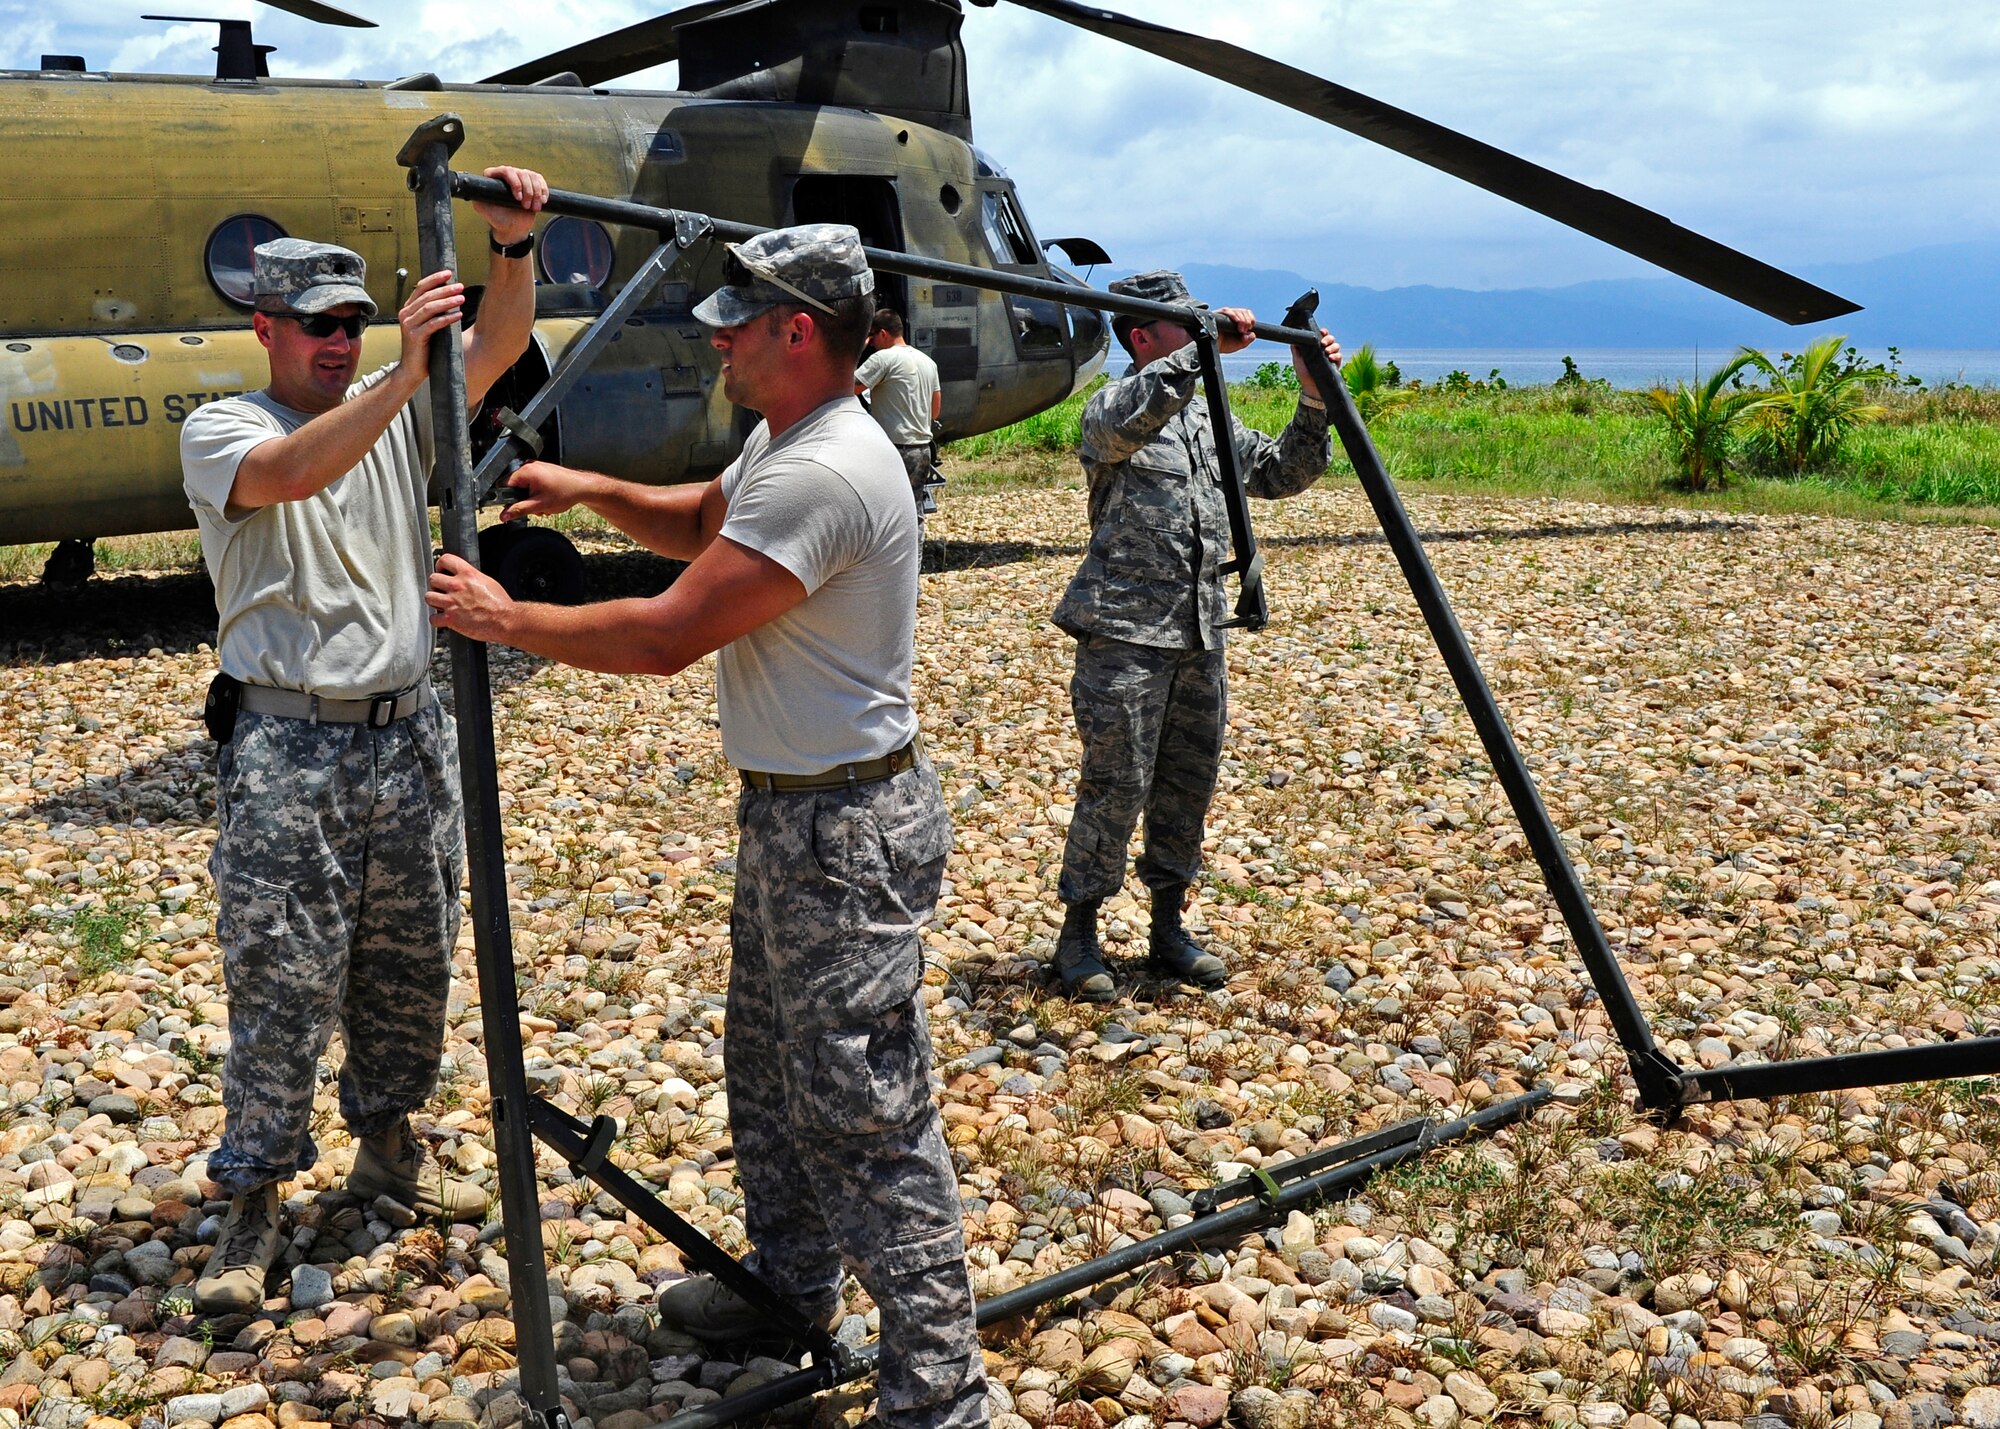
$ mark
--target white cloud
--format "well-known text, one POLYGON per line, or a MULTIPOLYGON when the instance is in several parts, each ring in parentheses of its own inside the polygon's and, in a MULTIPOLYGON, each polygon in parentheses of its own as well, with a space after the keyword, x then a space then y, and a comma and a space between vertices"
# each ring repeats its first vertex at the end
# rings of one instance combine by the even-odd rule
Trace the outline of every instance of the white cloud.
MULTIPOLYGON (((1325 0, 1112 0, 1132 14, 1254 49, 1612 191, 1783 267, 1848 259, 2000 233, 2000 182, 1981 150, 2000 124, 2000 7, 1887 7, 1855 0, 1763 7, 1713 0, 1647 8, 1616 0, 1408 0, 1391 5, 1325 0)), ((1014 176, 1040 232, 1097 236, 1122 264, 1203 261, 1292 268, 1369 284, 1515 286, 1656 271, 1414 162, 1165 62, 1006 4, 968 10, 964 27, 978 139, 1014 176)), ((253 17, 277 73, 384 77, 424 69, 465 81, 659 13, 631 0, 346 0, 382 29, 331 31, 241 0, 208 0, 205 10, 253 17)), ((81 51, 92 64, 199 72, 212 65, 210 26, 159 26, 75 0, 0 0, 0 66, 32 67, 43 50, 81 51)), ((627 81, 653 88, 672 83, 672 67, 627 81)))

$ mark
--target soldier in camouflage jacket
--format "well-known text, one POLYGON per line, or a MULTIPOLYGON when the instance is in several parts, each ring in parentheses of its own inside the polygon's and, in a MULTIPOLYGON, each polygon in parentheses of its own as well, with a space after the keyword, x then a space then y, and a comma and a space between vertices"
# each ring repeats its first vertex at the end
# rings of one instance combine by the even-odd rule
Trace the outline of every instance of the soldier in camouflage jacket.
MULTIPOLYGON (((1134 362, 1123 377, 1097 391, 1083 412, 1081 459, 1088 481, 1092 534, 1086 557, 1054 613, 1055 624, 1078 639, 1072 698, 1085 753, 1059 888, 1066 914, 1054 968, 1072 996, 1107 1001, 1115 991, 1096 935, 1099 904, 1123 884, 1128 841, 1142 812, 1147 836, 1137 872, 1153 894, 1149 962, 1156 971, 1209 987, 1223 981, 1224 964, 1191 940, 1180 923, 1187 892, 1200 867, 1202 828, 1218 771, 1226 700, 1222 626, 1229 612, 1219 569, 1230 557, 1230 538, 1215 441, 1192 333, 1172 322, 1139 323, 1121 317, 1113 327, 1134 362)), ((1324 472, 1330 455, 1325 408, 1302 368, 1300 409, 1277 439, 1234 424, 1234 439, 1248 492, 1274 500, 1302 492, 1324 472)), ((1112 283, 1111 292, 1195 307, 1179 273, 1157 271, 1112 283)), ((1222 309, 1217 345, 1225 354, 1254 341, 1248 310, 1222 309)), ((1321 333, 1331 361, 1339 362, 1338 343, 1321 333)))

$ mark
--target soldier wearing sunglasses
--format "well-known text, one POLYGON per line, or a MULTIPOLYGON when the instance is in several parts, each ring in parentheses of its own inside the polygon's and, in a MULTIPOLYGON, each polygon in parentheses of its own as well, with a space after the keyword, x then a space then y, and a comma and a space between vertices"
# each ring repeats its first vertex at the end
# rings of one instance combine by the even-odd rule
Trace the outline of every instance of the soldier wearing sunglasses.
MULTIPOLYGON (((433 638, 423 599, 431 546, 426 500, 432 453, 426 380, 429 338, 461 320, 466 288, 450 271, 422 277, 396 316, 401 360, 359 379, 363 334, 377 311, 361 256, 342 247, 285 237, 255 249, 253 330, 269 356, 267 387, 201 407, 182 426, 184 481, 217 595, 220 667, 205 715, 219 746, 219 834, 212 859, 232 1040, 222 1079, 226 1126, 207 1173, 231 1198, 223 1230, 194 1288, 195 1307, 206 1315, 256 1312, 280 1246, 279 1184, 316 1162, 309 1130, 317 1061, 338 1023, 346 1046, 339 1105, 356 1148, 345 1185, 367 1201, 386 1195, 427 1217, 479 1222, 488 1208, 484 1191, 441 1173, 408 1121, 435 1088, 456 930, 463 843, 454 739, 427 682, 433 638)), ((532 228, 548 185, 530 170, 495 168, 522 207, 479 206, 493 252, 478 322, 464 339, 468 396, 474 404, 527 347, 533 319, 532 228)))

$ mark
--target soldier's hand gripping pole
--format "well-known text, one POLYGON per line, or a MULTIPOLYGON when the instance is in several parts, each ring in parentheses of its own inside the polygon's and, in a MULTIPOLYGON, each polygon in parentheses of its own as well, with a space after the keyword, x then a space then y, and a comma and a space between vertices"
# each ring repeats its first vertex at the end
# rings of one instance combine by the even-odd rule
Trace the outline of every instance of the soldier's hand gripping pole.
POLYGON ((1220 363, 1214 314, 1199 312, 1200 321, 1193 331, 1201 364, 1205 400, 1213 428, 1224 502, 1230 528, 1232 559, 1221 567, 1222 573, 1239 576, 1239 590, 1233 617, 1223 625, 1258 630, 1268 625, 1268 607, 1262 580, 1263 560, 1256 547, 1239 453, 1235 444, 1234 425, 1220 363))
POLYGON ((1298 341, 1300 331, 1316 335, 1317 290, 1304 294, 1285 315, 1281 331, 1259 333, 1292 344, 1326 404, 1331 421, 1367 495, 1539 865, 1544 878, 1624 1048, 1643 1104, 1655 1110, 1677 1110, 1687 1096, 1681 1070, 1660 1050, 1621 970, 1509 727, 1494 698, 1412 522, 1361 419, 1351 393, 1317 341, 1298 341))
MULTIPOLYGON (((485 645, 454 633, 448 634, 468 853, 474 936, 498 1175, 522 1395, 530 1419, 542 1429, 563 1429, 568 1424, 558 1389, 521 1041, 506 886, 488 661, 485 645)), ((467 420, 468 405, 461 327, 454 323, 430 338, 428 371, 445 550, 477 566, 478 489, 474 483, 467 420)), ((458 271, 447 165, 464 138, 464 124, 456 114, 443 114, 419 126, 397 156, 416 196, 421 272, 458 271)))

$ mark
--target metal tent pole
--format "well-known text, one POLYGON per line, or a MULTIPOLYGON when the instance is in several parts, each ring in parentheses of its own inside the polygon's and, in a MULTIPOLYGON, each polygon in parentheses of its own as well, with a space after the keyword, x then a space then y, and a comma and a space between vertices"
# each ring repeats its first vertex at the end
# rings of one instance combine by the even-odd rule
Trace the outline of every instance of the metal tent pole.
POLYGON ((1644 1106, 1677 1109, 1685 1099, 1682 1070, 1662 1053, 1618 963, 1536 785, 1407 512, 1345 384, 1319 345, 1314 319, 1318 293, 1309 291, 1288 310, 1281 328, 1257 324, 1258 335, 1292 344, 1326 403, 1331 423, 1339 436, 1533 852, 1545 880, 1627 1055, 1644 1106), (1313 333, 1310 342, 1296 339, 1301 329, 1313 333))
MULTIPOLYGON (((485 645, 452 632, 449 639, 472 904, 472 917, 496 1156, 522 1396, 539 1429, 568 1429, 557 1378, 520 1029, 507 891, 487 650, 485 645)), ((480 494, 473 483, 461 325, 455 323, 430 339, 429 374, 436 459, 442 490, 440 515, 446 551, 478 565, 477 513, 480 494)), ((458 115, 435 116, 415 130, 398 156, 416 193, 421 271, 458 270, 447 163, 465 135, 458 115)))
MULTIPOLYGON (((1499 1129, 1528 1115, 1552 1098, 1549 1088, 1538 1087, 1524 1094, 1492 1105, 1475 1114, 1402 1136, 1404 1127, 1346 1144, 1350 1159, 1256 1197, 980 1303, 976 1315, 983 1328, 1203 1243, 1260 1225, 1291 1210, 1358 1187, 1374 1173, 1475 1133, 1499 1129)), ((711 1429, 769 1411, 820 1390, 860 1377, 873 1367, 872 1347, 866 1348, 847 1365, 817 1364, 726 1399, 682 1412, 665 1421, 660 1429, 711 1429)), ((1338 1146, 1317 1154, 1320 1159, 1343 1154, 1338 1146)))

